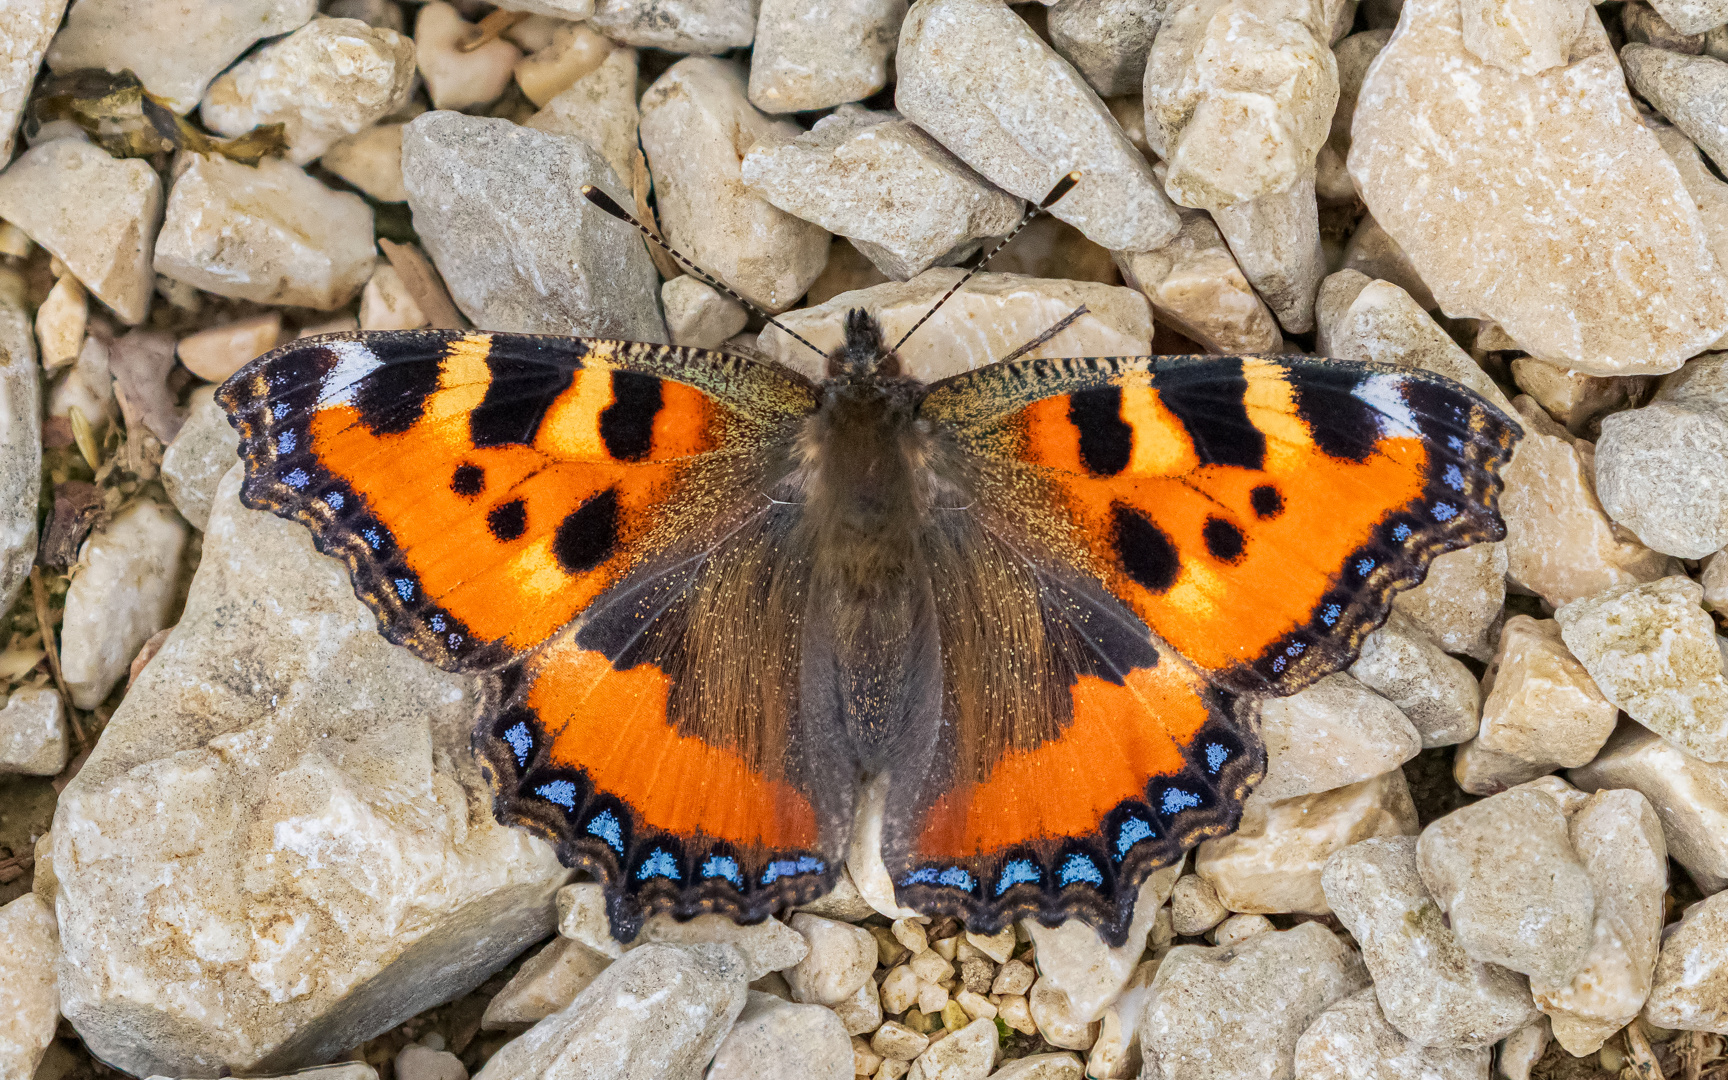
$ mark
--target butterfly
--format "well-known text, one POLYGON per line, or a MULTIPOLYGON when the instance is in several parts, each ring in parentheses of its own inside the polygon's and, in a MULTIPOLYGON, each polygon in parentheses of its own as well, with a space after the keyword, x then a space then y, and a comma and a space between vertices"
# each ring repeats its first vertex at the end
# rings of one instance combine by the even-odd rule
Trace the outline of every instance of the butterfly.
POLYGON ((494 790, 496 815, 554 843, 562 861, 603 881, 613 934, 630 941, 648 915, 718 912, 748 923, 830 892, 844 863, 863 784, 884 786, 881 852, 899 904, 992 933, 1018 918, 1084 919, 1115 945, 1125 940, 1139 884, 1202 839, 1232 830, 1266 759, 1247 707, 1256 697, 1290 694, 1347 665, 1399 590, 1419 583, 1437 554, 1505 535, 1495 507, 1517 428, 1462 385, 1422 371, 1309 358, 1162 356, 1009 360, 927 384, 907 376, 871 314, 855 309, 819 383, 779 365, 719 351, 620 341, 463 331, 356 332, 301 339, 251 362, 217 393, 241 437, 244 503, 308 525, 319 550, 343 560, 386 637, 446 670, 479 675, 483 691, 472 745, 494 790))

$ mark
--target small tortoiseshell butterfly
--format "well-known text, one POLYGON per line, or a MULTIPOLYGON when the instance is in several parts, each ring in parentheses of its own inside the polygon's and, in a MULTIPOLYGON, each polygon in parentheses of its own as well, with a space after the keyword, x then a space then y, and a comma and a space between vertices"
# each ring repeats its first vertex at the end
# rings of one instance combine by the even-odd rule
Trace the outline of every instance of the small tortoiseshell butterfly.
POLYGON ((1505 534, 1495 506, 1517 428, 1470 390, 1423 371, 1306 358, 1165 356, 1014 360, 927 384, 905 376, 871 315, 854 310, 820 384, 780 366, 716 351, 629 342, 455 331, 348 333, 299 340, 251 362, 218 392, 242 438, 245 504, 308 524, 319 549, 344 560, 387 637, 445 669, 484 676, 474 747, 495 789, 498 817, 548 838, 564 862, 605 882, 613 933, 627 941, 648 914, 718 912, 749 922, 830 891, 843 864, 862 783, 887 774, 882 853, 900 903, 993 933, 1015 918, 1086 919, 1114 944, 1124 941, 1139 883, 1200 840, 1233 829, 1265 753, 1237 698, 1292 693, 1347 665, 1399 590, 1420 582, 1435 555, 1505 534))

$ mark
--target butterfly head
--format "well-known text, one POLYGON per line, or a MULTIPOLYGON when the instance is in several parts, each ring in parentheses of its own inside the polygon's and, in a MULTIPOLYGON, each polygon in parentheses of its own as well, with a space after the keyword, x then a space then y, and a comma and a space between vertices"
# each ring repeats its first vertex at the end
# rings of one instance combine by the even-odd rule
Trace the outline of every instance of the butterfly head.
POLYGON ((842 345, 827 355, 826 373, 828 378, 856 382, 866 382, 886 378, 897 378, 903 373, 899 355, 887 346, 880 323, 871 314, 860 308, 848 310, 845 323, 845 339, 842 345))

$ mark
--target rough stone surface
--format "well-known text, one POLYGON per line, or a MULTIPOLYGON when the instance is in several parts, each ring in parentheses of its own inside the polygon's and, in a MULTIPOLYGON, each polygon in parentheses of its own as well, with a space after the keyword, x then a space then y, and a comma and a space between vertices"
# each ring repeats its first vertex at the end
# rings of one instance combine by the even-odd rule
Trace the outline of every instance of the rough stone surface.
POLYGON ((154 258, 155 272, 210 292, 261 303, 286 304, 329 310, 342 306, 358 292, 370 275, 374 256, 372 212, 363 199, 353 193, 333 191, 288 161, 268 157, 252 168, 219 156, 187 155, 188 163, 172 187, 154 258))
POLYGON ((1645 1020, 1657 1026, 1728 1034, 1728 892, 1719 892, 1688 908, 1678 925, 1665 937, 1655 971, 1652 988, 1642 1014, 1645 1020))
POLYGON ((63 702, 57 691, 49 687, 21 687, 12 691, 0 709, 0 773, 18 773, 43 776, 56 776, 66 767, 69 750, 63 702))
POLYGON ((55 1034, 59 1017, 54 968, 60 950, 53 909, 33 893, 28 893, 0 907, 0 1077, 31 1078, 55 1034))
POLYGON ((567 875, 548 844, 492 819, 489 793, 468 748, 475 705, 471 680, 442 672, 381 638, 338 561, 316 553, 305 527, 238 506, 239 467, 220 485, 184 615, 111 719, 96 750, 60 797, 50 846, 64 956, 57 968, 63 1011, 101 1058, 137 1075, 210 1076, 223 1067, 263 1074, 323 1060, 477 984, 552 927, 551 894, 567 875))
POLYGON ((1419 838, 1417 851, 1422 881, 1448 920, 1453 933, 1471 957, 1520 971, 1547 985, 1569 983, 1582 966, 1591 944, 1592 921, 1597 908, 1591 881, 1568 836, 1566 818, 1556 800, 1539 790, 1519 787, 1454 811, 1428 826, 1419 838))
POLYGON ((1429 565, 1427 578, 1421 586, 1398 594, 1394 599, 1394 609, 1409 618, 1418 628, 1448 651, 1486 660, 1492 655, 1493 629, 1501 617, 1505 596, 1506 552, 1504 542, 1482 543, 1441 555, 1429 565))
POLYGON ((1495 657, 1483 679, 1484 704, 1479 737, 1459 750, 1456 773, 1461 787, 1474 794, 1489 795, 1561 768, 1588 764, 1613 732, 1619 710, 1602 694, 1585 669, 1565 647, 1558 622, 1517 615, 1505 623, 1495 657))
POLYGON ((1598 1049, 1605 1040, 1636 1017, 1651 989, 1663 924, 1663 895, 1667 887, 1667 856, 1661 825, 1651 804, 1637 791, 1613 790, 1596 793, 1570 817, 1568 828, 1572 843, 1588 873, 1597 901, 1592 944, 1583 967, 1567 985, 1551 986, 1532 979, 1533 999, 1551 1017, 1553 1035, 1570 1054, 1581 1057, 1598 1049))
POLYGON ((339 139, 326 150, 319 160, 322 166, 334 175, 358 188, 369 196, 381 202, 403 202, 407 200, 407 193, 401 178, 401 148, 403 124, 387 123, 373 126, 356 134, 339 139))
POLYGON ((36 496, 41 484, 41 445, 42 391, 29 315, 10 300, 0 300, 0 605, 8 611, 26 583, 37 552, 37 513, 36 496))
POLYGON ((554 134, 574 136, 583 140, 607 161, 622 189, 630 189, 638 147, 639 113, 636 102, 638 64, 635 49, 615 49, 595 68, 553 97, 523 125, 554 134))
POLYGON ((1420 308, 1431 311, 1437 307, 1437 302, 1402 249, 1370 215, 1365 215, 1354 230, 1344 252, 1343 268, 1355 270, 1369 277, 1394 284, 1405 291, 1420 308))
POLYGON ((1332 857, 1323 874, 1323 887, 1332 909, 1359 944, 1380 1005, 1388 1021, 1405 1036, 1422 1045, 1485 1048, 1537 1019, 1525 977, 1503 967, 1474 960, 1464 950, 1418 875, 1416 838, 1381 838, 1355 844, 1332 857))
POLYGON ((1385 622, 1363 641, 1358 659, 1348 670, 1348 675, 1397 706, 1421 736, 1423 749, 1459 743, 1476 735, 1481 711, 1481 692, 1476 679, 1462 662, 1449 655, 1400 612, 1392 611, 1385 622))
POLYGON ((10 160, 19 121, 50 41, 60 26, 67 0, 31 0, 8 8, 4 35, 0 40, 0 134, 0 160, 10 160))
POLYGON ((671 52, 716 54, 753 43, 757 18, 754 4, 749 0, 595 0, 593 13, 588 22, 594 29, 617 41, 633 46, 661 48, 671 52))
POLYGON ((415 25, 416 62, 434 108, 459 110, 483 107, 497 100, 509 87, 513 69, 522 57, 520 50, 508 40, 496 38, 466 53, 461 48, 470 35, 477 33, 476 25, 466 21, 455 7, 439 0, 421 6, 415 25))
POLYGON ((532 1024, 564 1008, 610 964, 611 959, 573 940, 559 936, 523 963, 515 975, 488 1003, 482 1018, 482 1028, 493 1029, 519 1024, 532 1024))
POLYGON ((602 1080, 698 1080, 744 1007, 748 994, 740 956, 727 945, 702 945, 683 948, 655 944, 631 952, 605 970, 568 1007, 546 1018, 493 1055, 474 1080, 602 1080))
POLYGON ((94 709, 126 675, 131 661, 146 640, 169 624, 178 593, 181 556, 190 531, 173 510, 143 499, 118 514, 104 529, 88 538, 79 554, 80 569, 74 576, 66 597, 61 633, 62 669, 75 707, 94 709))
POLYGON ((1273 802, 1252 798, 1235 833, 1203 842, 1195 852, 1195 871, 1214 888, 1218 899, 1232 912, 1263 913, 1298 912, 1324 915, 1330 911, 1321 883, 1323 868, 1334 853, 1370 837, 1413 836, 1418 832, 1417 814, 1402 772, 1394 767, 1385 774, 1353 784, 1273 802))
POLYGON ((1711 56, 1692 56, 1642 43, 1631 43, 1621 53, 1627 83, 1721 167, 1728 156, 1728 64, 1711 56))
POLYGON ((839 1004, 852 997, 868 978, 877 964, 878 949, 874 938, 865 928, 801 912, 792 917, 790 925, 808 944, 808 952, 789 968, 786 977, 795 1001, 827 1005, 839 1004))
POLYGON ((1317 291, 1327 270, 1320 239, 1317 200, 1313 175, 1300 177, 1289 189, 1214 209, 1211 214, 1245 274, 1288 332, 1303 333, 1314 328, 1314 308, 1317 291))
POLYGON ((979 1019, 949 1033, 946 1037, 930 1046, 913 1061, 906 1080, 976 1080, 988 1074, 1000 1053, 998 1032, 993 1019, 979 1019))
POLYGON ((1470 52, 1462 36, 1459 0, 1417 0, 1404 6, 1401 29, 1376 58, 1355 109, 1349 169, 1376 221, 1401 245, 1447 315, 1494 320, 1533 356, 1601 376, 1671 370, 1728 331, 1728 285, 1711 254, 1702 221, 1672 162, 1638 119, 1608 39, 1594 13, 1588 11, 1566 67, 1528 76, 1489 65, 1470 52), (1604 144, 1620 148, 1613 156, 1596 152, 1604 144))
POLYGON ((659 217, 668 242, 704 269, 771 313, 782 312, 799 301, 826 263, 830 235, 819 226, 786 213, 743 185, 740 164, 752 146, 763 140, 796 137, 800 129, 790 120, 773 120, 758 111, 745 97, 745 75, 737 65, 709 58, 690 57, 675 64, 650 86, 641 99, 641 142, 655 180, 659 217))
POLYGON ((1297 694, 1262 701, 1256 706, 1268 759, 1265 779, 1254 789, 1254 799, 1272 801, 1333 789, 1379 776, 1415 757, 1422 748, 1421 736, 1399 708, 1345 673, 1335 673, 1297 694))
POLYGON ((758 141, 745 158, 741 174, 745 185, 777 207, 847 238, 890 278, 905 281, 938 262, 951 262, 975 249, 980 238, 1008 233, 1021 216, 1021 201, 992 186, 912 123, 893 114, 845 106, 794 139, 777 132, 758 141))
POLYGON ((1172 890, 1171 903, 1173 931, 1178 935, 1191 936, 1202 934, 1218 924, 1229 914, 1212 885, 1196 874, 1186 874, 1179 878, 1172 890))
POLYGON ((1297 1041, 1312 1021, 1333 1003, 1370 985, 1360 956, 1318 923, 1304 923, 1290 930, 1259 933, 1230 948, 1178 945, 1164 958, 1150 987, 1139 1028, 1147 1080, 1222 1080, 1238 1076, 1289 1076, 1297 1041))
POLYGON ((1073 1022, 1083 1025, 1096 1021, 1130 983, 1154 927, 1158 911, 1168 898, 1182 867, 1182 863, 1153 872, 1140 887, 1126 941, 1121 947, 1109 947, 1089 925, 1074 919, 1055 927, 1046 927, 1034 920, 1025 920, 1020 924, 1034 943, 1041 984, 1064 997, 1064 1012, 1073 1022))
POLYGON ((1542 1016, 1538 1021, 1521 1029, 1501 1042, 1496 1053, 1497 1065, 1500 1076, 1508 1080, 1529 1080, 1532 1067, 1541 1059, 1551 1040, 1551 1032, 1547 1016, 1542 1016))
POLYGON ((1663 21, 1680 34, 1691 35, 1700 35, 1728 24, 1728 5, 1724 5, 1721 0, 1655 0, 1652 5, 1663 21))
POLYGON ((213 383, 221 383, 252 359, 274 348, 282 328, 281 312, 272 312, 207 328, 183 338, 176 345, 176 355, 186 368, 201 379, 213 383))
MULTIPOLYGON (((636 50, 622 48, 582 23, 559 21, 553 22, 549 40, 513 66, 513 75, 524 96, 537 106, 543 107, 569 87, 597 69, 615 52, 621 52, 633 62, 636 50)), ((632 114, 634 110, 634 84, 629 95, 632 114)), ((524 44, 531 46, 537 43, 524 40, 524 44)))
POLYGON ((1647 797, 1661 822, 1668 853, 1687 870, 1702 892, 1709 895, 1728 888, 1728 765, 1709 764, 1692 757, 1654 733, 1635 724, 1626 724, 1612 737, 1592 762, 1567 774, 1574 784, 1587 791, 1631 789, 1647 797))
POLYGON ((127 324, 141 323, 147 313, 154 284, 150 269, 162 208, 161 182, 145 160, 113 158, 101 149, 78 138, 62 138, 33 147, 10 164, 0 176, 0 216, 57 256, 85 287, 127 324))
POLYGON ((338 139, 358 133, 382 118, 398 111, 408 102, 416 69, 413 41, 391 30, 374 28, 358 20, 320 18, 241 61, 210 84, 199 109, 202 122, 218 135, 235 136, 270 123, 284 123, 290 160, 303 165, 319 157, 338 139))
POLYGON ((1091 87, 1106 98, 1140 93, 1151 46, 1170 5, 1166 0, 1059 0, 1050 6, 1047 23, 1051 45, 1074 66, 1091 87))
POLYGON ((748 320, 748 312, 740 303, 691 275, 686 274, 666 281, 661 288, 661 300, 672 344, 710 349, 715 349, 744 329, 748 320))
POLYGON ((161 472, 163 484, 181 517, 201 531, 207 523, 214 494, 221 479, 235 463, 239 438, 222 408, 214 400, 214 387, 200 387, 192 393, 186 422, 164 452, 161 472))
POLYGON ((1653 550, 1685 558, 1701 558, 1728 544, 1728 415, 1661 400, 1642 408, 1605 416, 1597 448, 1595 479, 1602 505, 1610 516, 1653 550))
MULTIPOLYGON (((1145 355, 1151 348, 1152 314, 1145 297, 1134 290, 1086 282, 983 273, 975 276, 924 324, 900 351, 906 374, 927 382, 996 362, 1036 337, 1084 304, 1089 312, 1026 357, 1145 355)), ((825 352, 842 344, 845 312, 858 306, 875 313, 889 341, 899 340, 965 273, 957 268, 938 267, 904 283, 889 283, 838 295, 821 305, 787 313, 781 322, 825 352)), ((820 380, 825 360, 771 326, 762 333, 759 347, 764 355, 820 380)), ((857 885, 869 895, 862 877, 857 885)))
POLYGON ((746 1005, 719 1046, 703 1080, 849 1080, 853 1075, 853 1047, 840 1019, 832 1011, 818 1006, 788 1003, 770 994, 750 991, 746 1005))
POLYGON ((1511 73, 1535 75, 1567 64, 1584 27, 1588 0, 1465 0, 1460 4, 1463 46, 1486 64, 1511 73))
POLYGON ((588 203, 578 191, 584 183, 600 187, 623 205, 632 201, 600 154, 579 139, 540 132, 500 120, 439 111, 417 117, 404 131, 403 170, 416 227, 460 310, 480 329, 666 342, 667 336, 657 301, 656 275, 638 232, 588 203))
POLYGON ((1113 255, 1126 284, 1145 293, 1158 317, 1213 353, 1231 355, 1277 352, 1283 343, 1277 320, 1250 284, 1211 217, 1200 210, 1181 211, 1181 228, 1176 237, 1156 250, 1144 252, 1118 252, 1113 255))
POLYGON ((1710 617, 1700 606, 1703 588, 1688 578, 1677 576, 1642 585, 1614 587, 1590 598, 1567 604, 1555 613, 1564 641, 1608 699, 1634 719, 1703 761, 1728 762, 1728 685, 1710 617))
POLYGON ((72 6, 65 30, 57 35, 47 53, 47 65, 57 73, 90 67, 133 71, 149 91, 166 100, 175 111, 185 113, 196 107, 208 83, 258 40, 291 32, 308 22, 317 12, 316 0, 221 0, 193 5, 177 0, 78 0, 72 6))
POLYGON ((1152 150, 1169 165, 1164 188, 1181 205, 1212 210, 1287 192, 1306 179, 1312 193, 1315 156, 1327 138, 1338 99, 1337 65, 1329 45, 1330 25, 1324 21, 1326 5, 1296 0, 1203 0, 1170 7, 1151 49, 1143 82, 1147 137, 1152 150))
POLYGON ((888 67, 907 8, 907 0, 849 0, 823 3, 810 0, 763 0, 757 21, 748 90, 750 101, 768 114, 820 109, 868 98, 888 84, 888 67))
POLYGON ((1293 1080, 1442 1080, 1486 1080, 1492 1051, 1486 1047, 1428 1048, 1410 1040, 1386 1020, 1372 987, 1336 1002, 1319 1015, 1296 1042, 1293 1080))
POLYGON ((937 0, 916 5, 903 24, 897 58, 896 108, 992 182, 1022 199, 1041 200, 1070 170, 1080 170, 1085 178, 1050 211, 1098 244, 1113 251, 1146 251, 1165 245, 1178 231, 1180 222, 1145 159, 1120 130, 1107 108, 1076 71, 1006 6, 993 0, 937 0))

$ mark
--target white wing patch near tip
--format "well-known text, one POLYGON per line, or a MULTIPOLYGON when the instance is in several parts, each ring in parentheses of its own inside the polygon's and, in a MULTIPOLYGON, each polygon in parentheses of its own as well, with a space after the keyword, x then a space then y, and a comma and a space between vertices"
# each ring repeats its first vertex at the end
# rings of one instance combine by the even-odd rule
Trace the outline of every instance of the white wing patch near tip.
POLYGON ((338 364, 325 378, 321 388, 320 405, 351 404, 358 382, 383 365, 373 351, 360 341, 345 340, 331 343, 325 346, 338 357, 338 364))
POLYGON ((1380 415, 1380 434, 1384 436, 1405 437, 1421 437, 1417 422, 1402 391, 1405 381, 1395 374, 1375 374, 1367 378, 1352 391, 1352 396, 1374 408, 1380 415))

